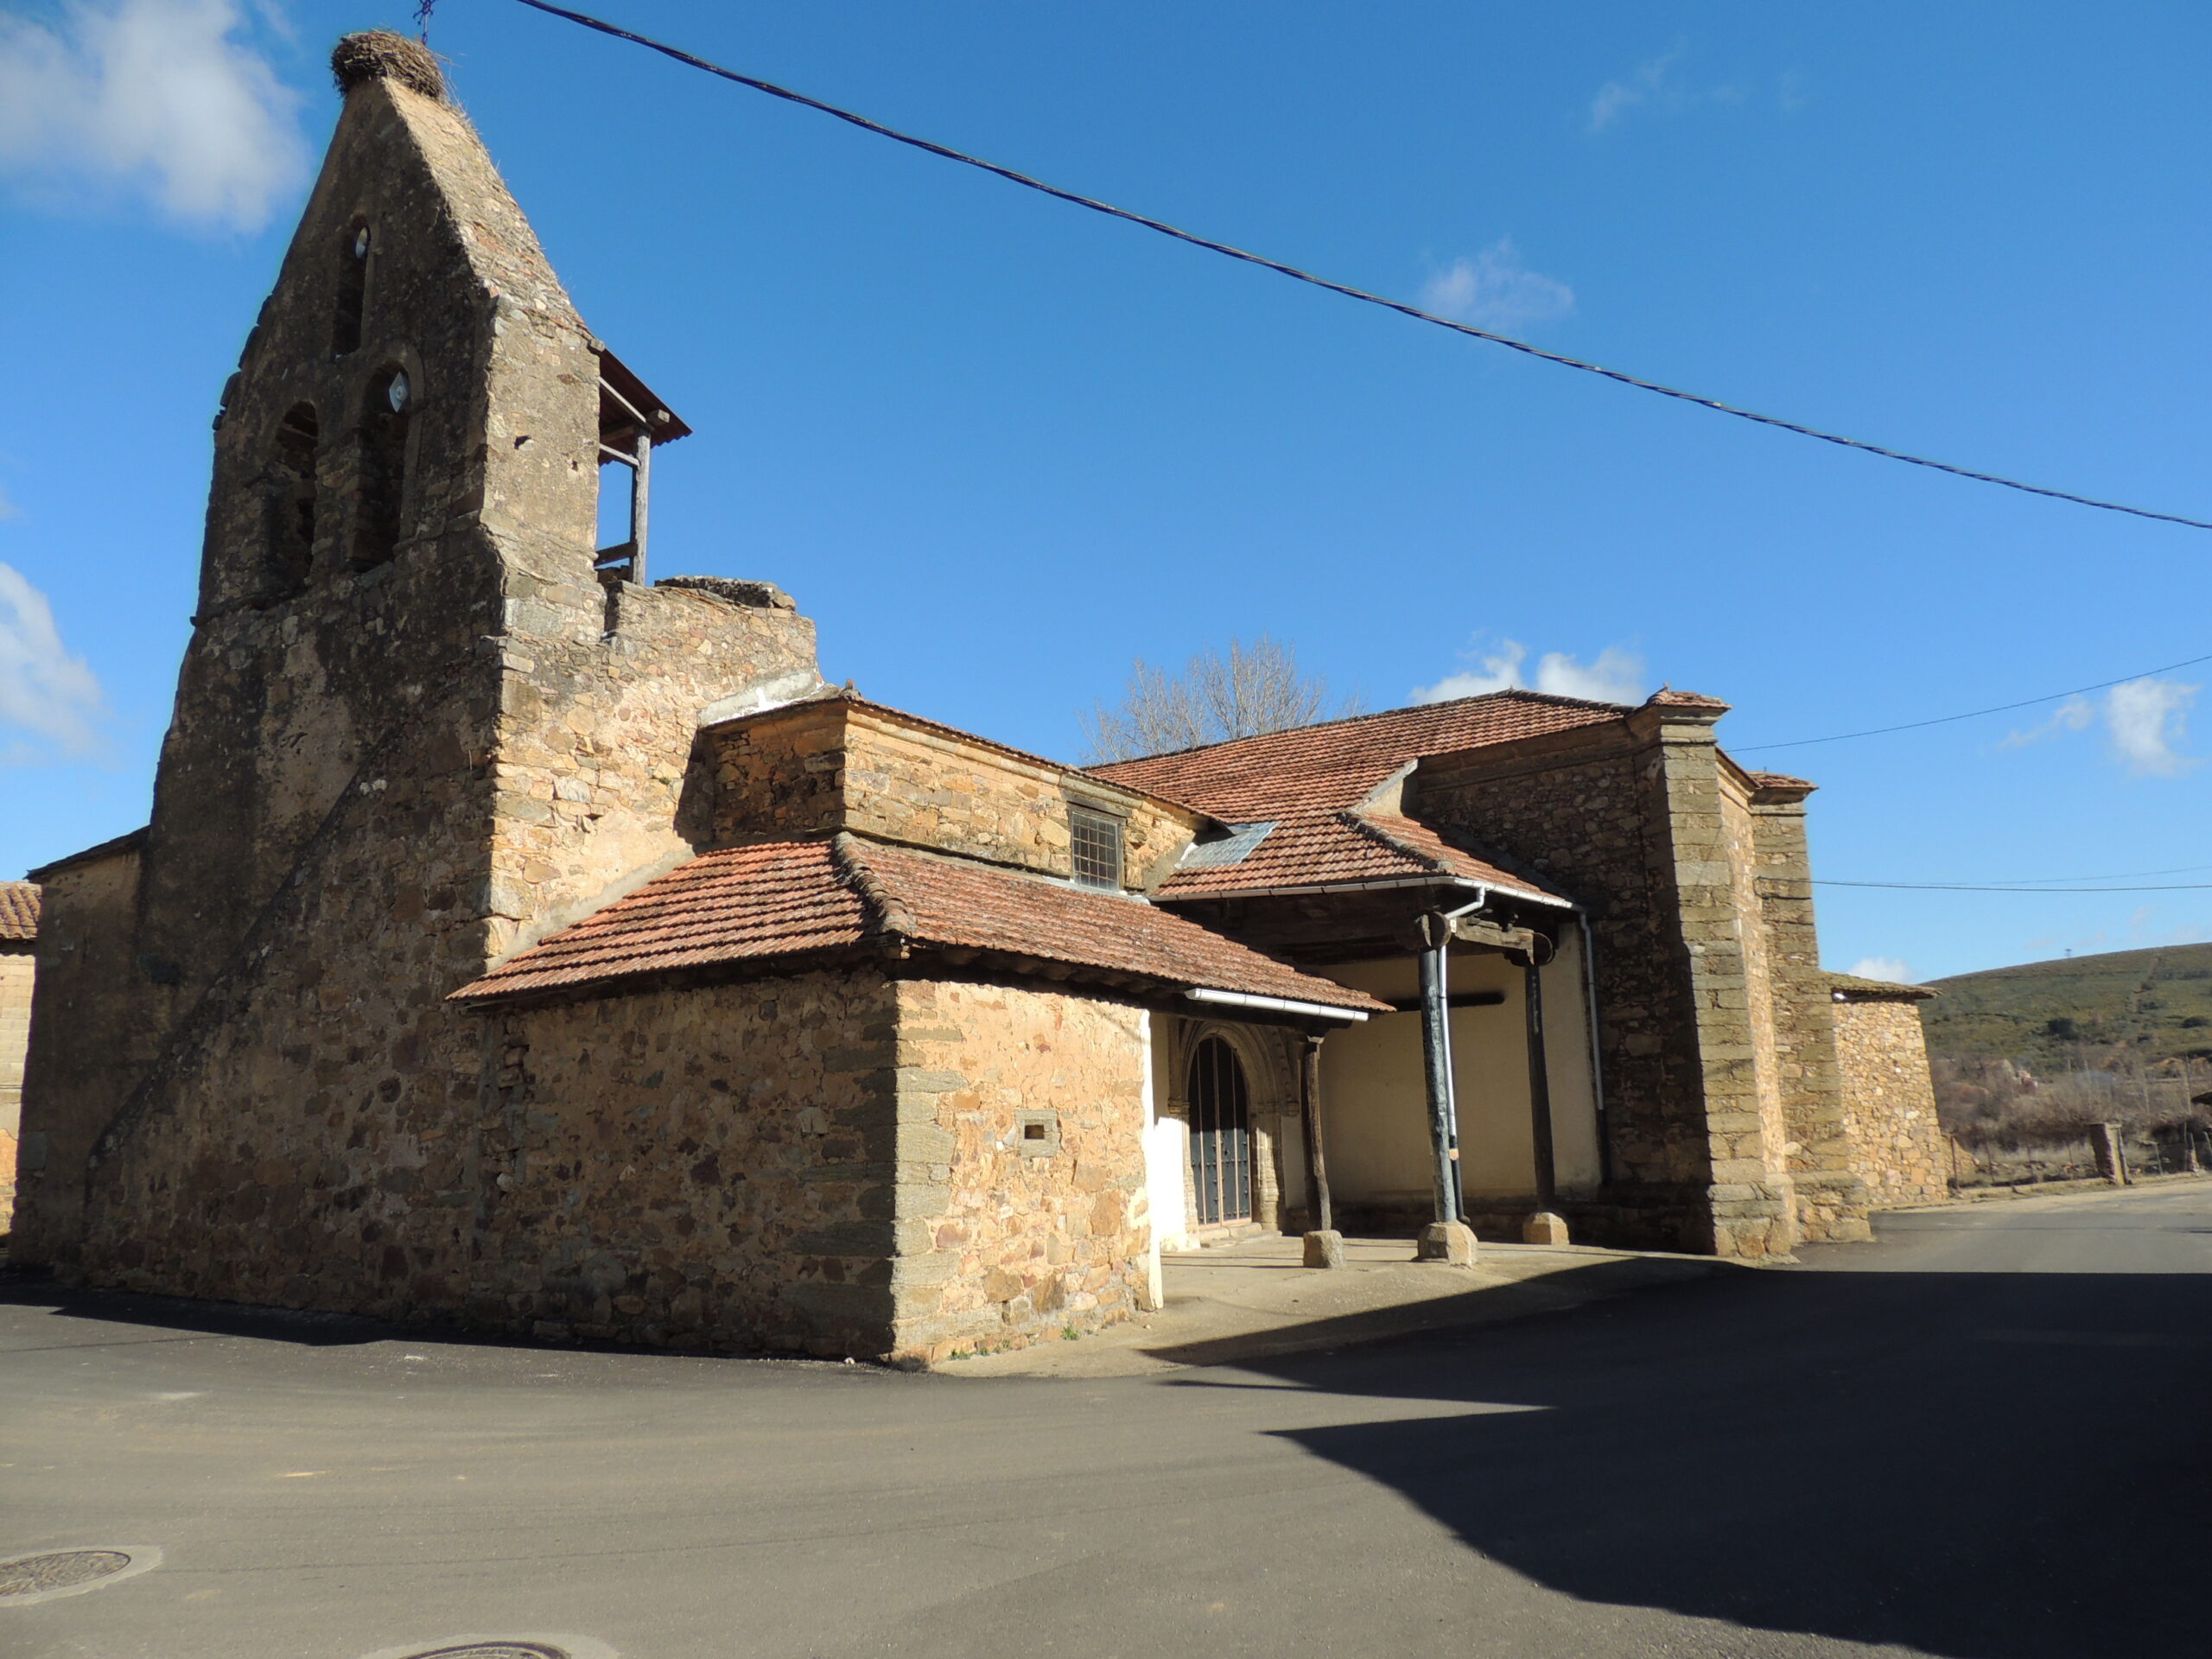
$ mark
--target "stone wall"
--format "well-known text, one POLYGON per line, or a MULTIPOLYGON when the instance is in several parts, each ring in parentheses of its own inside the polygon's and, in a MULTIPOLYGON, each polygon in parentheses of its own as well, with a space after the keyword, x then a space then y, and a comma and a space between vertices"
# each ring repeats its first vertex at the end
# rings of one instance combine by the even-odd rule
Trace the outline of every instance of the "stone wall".
POLYGON ((534 1333, 686 1346, 935 1359, 955 1351, 1023 1344, 1128 1318, 1144 1292, 1150 1236, 1143 1163, 1145 1010, 1124 1002, 992 982, 904 977, 858 969, 681 988, 660 988, 493 1013, 486 1038, 493 1053, 480 1129, 481 1206, 468 1309, 471 1323, 534 1333))
POLYGON ((1756 819, 1757 887, 1760 919, 1766 937, 1777 1071, 1786 1128, 1784 1147, 1796 1197, 1799 1236, 1809 1242, 1847 1242, 1872 1236, 1866 1217, 1870 1196, 1853 1160, 1853 1142, 1844 1116, 1828 976, 1821 970, 1813 901, 1804 804, 1814 785, 1777 774, 1753 773, 1751 798, 1756 819))
POLYGON ((1940 1202, 1948 1197, 1949 1151, 1938 1122, 1916 995, 1908 991, 1896 998, 1852 995, 1832 1004, 1846 1124, 1853 1150, 1853 1162, 1875 1205, 1897 1205, 1940 1202))
MULTIPOLYGON (((1758 1119, 1756 1130, 1740 1126, 1726 1134, 1715 1126, 1716 1180, 1723 1166, 1729 1176, 1761 1184, 1789 1168, 1788 1141, 1777 1058, 1777 1029, 1772 991, 1771 942, 1761 912, 1758 886, 1757 823, 1749 788, 1739 769, 1725 762, 1716 769, 1723 845, 1727 857, 1727 888, 1735 934, 1742 953, 1743 984, 1722 995, 1730 1003, 1739 1003, 1749 1027, 1751 1097, 1758 1119)), ((1777 1245, 1785 1250, 1796 1236, 1794 1182, 1789 1231, 1777 1245)))
POLYGON ((1713 728, 1723 705, 1681 696, 1647 705, 1620 723, 1425 760, 1406 786, 1408 811, 1455 826, 1588 904, 1594 944, 1610 1185, 1602 1201, 1572 1206, 1579 1230, 1605 1241, 1756 1256, 1787 1250, 1795 1237, 1794 1192, 1769 1143, 1772 1084, 1762 1078, 1740 844, 1732 852, 1713 728))
POLYGON ((709 766, 698 749, 698 720, 709 704, 748 688, 816 686, 814 625, 785 607, 746 605, 707 590, 624 586, 614 598, 612 629, 605 627, 605 598, 576 543, 552 547, 535 537, 514 538, 506 582, 507 648, 502 652, 488 909, 490 957, 499 960, 653 878, 710 843, 709 766))
POLYGON ((152 1058, 174 1014, 180 988, 151 983, 136 959, 133 926, 143 837, 134 836, 42 874, 42 899, 32 1021, 35 1033, 26 1059, 12 1259, 18 1263, 56 1263, 70 1260, 81 1228, 86 1171, 94 1142, 152 1058))
POLYGON ((880 1355, 893 1345, 893 1172, 899 1160, 891 1098, 899 991, 874 969, 852 969, 728 984, 652 989, 487 1015, 490 1072, 479 1126, 478 1240, 469 1280, 470 1322, 550 1338, 575 1337, 722 1350, 880 1355))
POLYGON ((734 720, 705 734, 715 768, 714 834, 718 845, 774 837, 818 836, 842 830, 1002 863, 1065 879, 1072 874, 1068 811, 1071 798, 1123 821, 1124 886, 1140 887, 1164 874, 1193 836, 1198 816, 974 739, 849 699, 832 697, 734 720))
POLYGON ((925 1359, 1084 1331, 1129 1317, 1145 1294, 1150 1233, 1143 1145, 1147 1012, 1135 1004, 1039 988, 974 982, 908 979, 899 983, 897 1351, 925 1359))
POLYGON ((0 1235, 10 1231, 16 1179, 19 1148, 21 1083, 27 1049, 35 968, 31 944, 0 943, 0 1235))

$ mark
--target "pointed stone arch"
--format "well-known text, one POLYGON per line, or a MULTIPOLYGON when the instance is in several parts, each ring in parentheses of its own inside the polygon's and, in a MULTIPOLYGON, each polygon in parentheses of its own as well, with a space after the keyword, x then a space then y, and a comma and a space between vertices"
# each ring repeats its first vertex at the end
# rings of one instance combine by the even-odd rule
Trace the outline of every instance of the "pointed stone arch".
POLYGON ((359 349, 363 341, 367 304, 370 269, 374 251, 374 235, 366 214, 355 214, 345 229, 336 257, 337 275, 334 287, 332 340, 333 355, 343 358, 359 349))
POLYGON ((1282 1225, 1282 1164, 1286 1135, 1294 1135, 1298 1103, 1295 1060, 1283 1033, 1272 1027, 1186 1017, 1173 1020, 1174 1029, 1165 1078, 1169 1093, 1160 1109, 1197 1131, 1192 1065, 1206 1040, 1217 1038, 1236 1057, 1246 1084, 1250 1189, 1249 1216, 1234 1223, 1205 1219, 1196 1179, 1187 1166, 1185 1173, 1185 1225, 1191 1231, 1217 1225, 1250 1224, 1271 1230, 1282 1225))
POLYGON ((290 597, 304 589, 310 576, 318 524, 320 493, 317 474, 321 446, 320 420, 313 402, 302 400, 292 405, 277 425, 270 442, 266 474, 264 595, 271 602, 290 597))
POLYGON ((394 356, 369 376, 362 389, 354 459, 354 511, 350 557, 354 569, 365 569, 390 560, 405 537, 414 496, 414 429, 422 396, 419 372, 407 358, 394 356))

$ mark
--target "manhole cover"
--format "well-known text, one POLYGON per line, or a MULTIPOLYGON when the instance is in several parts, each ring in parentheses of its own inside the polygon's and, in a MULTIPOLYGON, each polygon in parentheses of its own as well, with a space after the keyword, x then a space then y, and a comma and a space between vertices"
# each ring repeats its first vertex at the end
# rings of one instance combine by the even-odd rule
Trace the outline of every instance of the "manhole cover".
POLYGON ((124 1577, 133 1576, 159 1564, 160 1551, 147 1547, 102 1546, 47 1551, 0 1560, 0 1606, 17 1605, 79 1593, 124 1577))
POLYGON ((365 1659, 619 1659, 615 1649, 603 1642, 590 1637, 553 1630, 524 1634, 457 1634, 382 1649, 365 1659))
POLYGON ((56 1552, 22 1558, 0 1567, 0 1598, 20 1596, 81 1586, 121 1571, 130 1565, 130 1556, 120 1551, 90 1549, 56 1552))

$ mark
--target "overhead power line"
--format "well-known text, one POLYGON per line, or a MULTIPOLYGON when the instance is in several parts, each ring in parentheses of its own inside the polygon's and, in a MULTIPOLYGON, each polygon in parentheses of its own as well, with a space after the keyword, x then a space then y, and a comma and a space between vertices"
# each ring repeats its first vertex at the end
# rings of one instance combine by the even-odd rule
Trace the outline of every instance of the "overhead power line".
POLYGON ((2003 880, 1994 884, 2006 887, 2075 884, 2089 881, 2134 880, 2152 876, 2212 870, 2212 865, 2176 868, 2142 872, 2107 873, 2103 874, 2059 878, 2035 878, 2003 880))
POLYGON ((1923 883, 1868 882, 1815 879, 1810 885, 1840 887, 1934 892, 1979 893, 2016 894, 2116 893, 2163 893, 2178 891, 2212 891, 2212 884, 2190 884, 2176 886, 2139 886, 2075 887, 2041 887, 1923 883))
POLYGON ((1917 729, 2033 707, 2212 662, 2212 653, 2105 682, 1988 708, 1879 728, 1784 742, 1748 746, 1729 745, 1731 753, 1743 754, 1829 743, 1917 729))
MULTIPOLYGON (((1923 457, 1710 398, 1444 317, 1395 299, 1327 278, 1135 212, 1060 188, 1010 168, 896 129, 855 112, 772 82, 726 68, 679 48, 545 0, 518 0, 527 7, 639 46, 716 77, 834 118, 881 137, 988 174, 1065 202, 1331 292, 1541 359, 1722 414, 1877 456, 2041 497, 2200 530, 2212 530, 2209 522, 2056 489, 1923 457)), ((416 15, 424 24, 436 0, 424 0, 416 15)))

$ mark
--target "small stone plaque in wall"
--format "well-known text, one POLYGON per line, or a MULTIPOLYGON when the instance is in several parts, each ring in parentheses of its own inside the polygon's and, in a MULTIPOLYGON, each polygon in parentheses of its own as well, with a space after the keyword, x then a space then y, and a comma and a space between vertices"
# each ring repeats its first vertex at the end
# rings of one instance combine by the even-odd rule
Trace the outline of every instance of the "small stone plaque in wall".
POLYGON ((1014 1132, 1014 1147, 1020 1155, 1036 1157, 1057 1155, 1060 1150, 1060 1127, 1058 1113, 1047 1110, 1024 1110, 1018 1113, 1014 1132))

